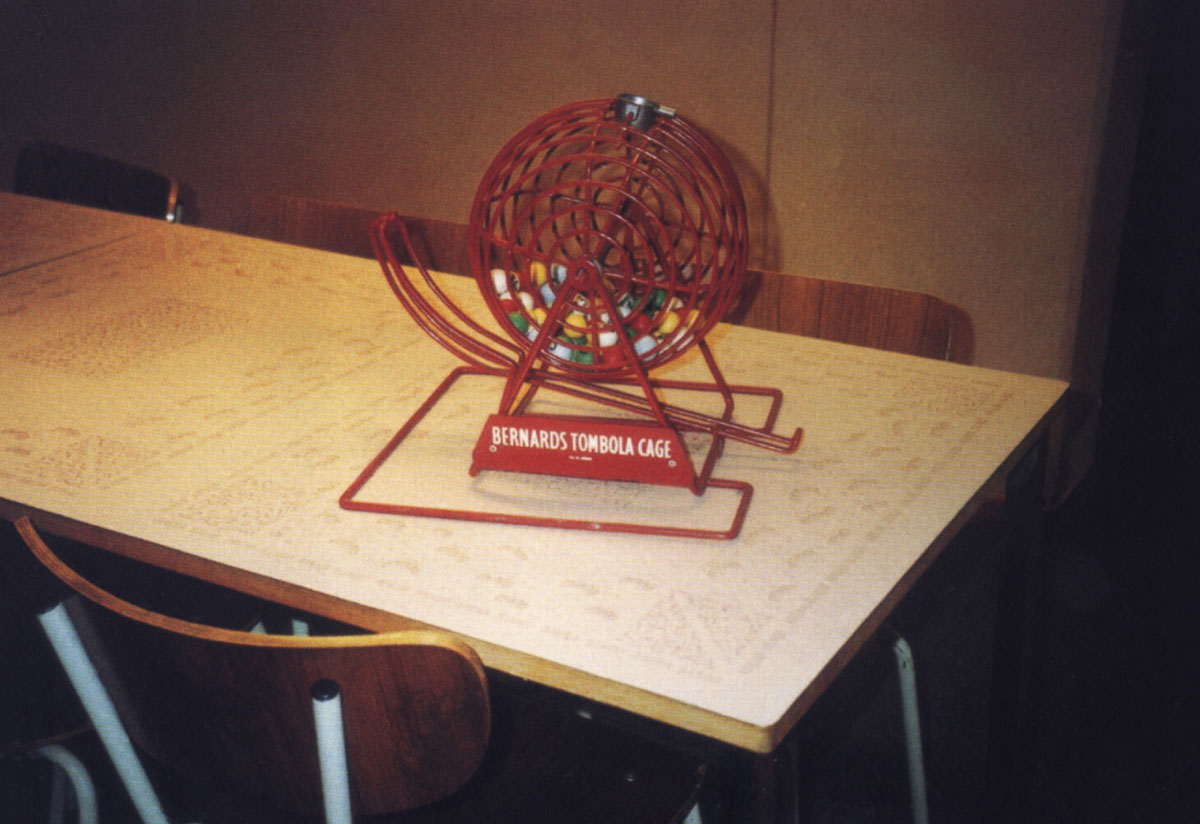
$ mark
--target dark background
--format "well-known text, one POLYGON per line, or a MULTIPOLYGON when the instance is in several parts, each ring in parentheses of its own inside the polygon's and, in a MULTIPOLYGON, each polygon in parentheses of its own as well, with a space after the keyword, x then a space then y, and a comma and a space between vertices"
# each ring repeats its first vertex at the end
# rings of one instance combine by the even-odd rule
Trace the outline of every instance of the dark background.
POLYGON ((1092 473, 1052 523, 1058 574, 1052 590, 1050 674, 1053 680, 1042 709, 1039 775, 1035 788, 1042 812, 1033 821, 1188 821, 1200 818, 1200 716, 1197 712, 1200 643, 1196 630, 1200 541, 1200 334, 1200 208, 1200 3, 1164 1, 1159 9, 1122 247, 1102 399, 1100 444, 1092 473))

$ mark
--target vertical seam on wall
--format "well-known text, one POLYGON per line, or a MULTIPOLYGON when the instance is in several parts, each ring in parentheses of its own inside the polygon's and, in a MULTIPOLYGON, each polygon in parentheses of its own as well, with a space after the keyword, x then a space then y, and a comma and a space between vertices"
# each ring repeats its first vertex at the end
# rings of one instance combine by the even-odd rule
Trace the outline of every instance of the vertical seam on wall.
MULTIPOLYGON (((764 175, 766 198, 764 221, 764 248, 770 250, 783 241, 770 236, 773 230, 770 218, 773 186, 773 146, 776 87, 777 31, 778 6, 779 0, 771 0, 768 60, 765 161, 764 175)), ((765 268, 780 269, 778 260, 767 262, 763 262, 773 264, 765 268)))
POLYGON ((951 361, 954 349, 955 333, 955 323, 953 315, 943 306, 941 306, 942 312, 945 318, 946 332, 943 350, 940 360, 951 361))

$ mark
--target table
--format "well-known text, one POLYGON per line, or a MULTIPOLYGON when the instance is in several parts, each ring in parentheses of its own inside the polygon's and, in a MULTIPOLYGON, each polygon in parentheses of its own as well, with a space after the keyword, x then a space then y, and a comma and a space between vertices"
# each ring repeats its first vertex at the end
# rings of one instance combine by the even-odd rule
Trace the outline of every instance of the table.
MULTIPOLYGON (((1004 477, 1044 434, 1065 383, 737 327, 722 326, 709 340, 730 381, 779 385, 786 395, 778 429, 805 428, 805 443, 790 457, 731 443, 718 473, 753 482, 756 493, 740 537, 723 542, 563 531, 343 511, 338 496, 457 361, 419 331, 395 301, 373 261, 2 194, 0 226, 34 227, 11 257, 11 233, 0 234, 0 367, 6 398, 0 414, 0 515, 30 514, 43 528, 307 610, 382 631, 422 623, 466 637, 488 666, 751 751, 770 753, 981 503, 989 483, 1004 477)), ((499 384, 480 384, 443 403, 430 434, 371 493, 525 501, 563 491, 600 506, 661 508, 672 517, 704 519, 721 501, 680 500, 676 490, 497 473, 465 478, 475 436, 499 398, 499 384)), ((483 306, 472 280, 446 277, 447 289, 466 306, 483 306)), ((699 374, 695 357, 669 364, 670 377, 699 374)))
POLYGON ((145 219, 121 214, 91 209, 63 210, 61 204, 52 201, 3 193, 6 204, 0 224, 0 275, 97 248, 132 235, 145 228, 145 219))

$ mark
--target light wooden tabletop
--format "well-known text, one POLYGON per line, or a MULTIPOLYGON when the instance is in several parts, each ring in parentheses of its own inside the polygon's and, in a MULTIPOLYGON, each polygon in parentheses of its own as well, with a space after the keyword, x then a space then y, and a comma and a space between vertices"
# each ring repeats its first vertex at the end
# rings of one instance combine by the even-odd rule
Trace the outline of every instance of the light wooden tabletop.
POLYGON ((43 199, 0 193, 3 198, 0 226, 0 275, 62 257, 80 253, 132 235, 144 229, 147 223, 141 218, 92 209, 76 209, 64 211, 61 204, 43 199))
MULTIPOLYGON (((717 474, 754 483, 755 495, 741 536, 728 542, 552 530, 345 511, 339 495, 457 362, 422 333, 395 302, 375 262, 186 227, 0 194, 0 226, 24 225, 18 238, 0 229, 0 374, 7 396, 0 410, 0 506, 8 517, 31 511, 36 523, 172 568, 381 630, 419 623, 447 629, 471 641, 487 665, 753 750, 770 751, 980 503, 985 485, 1008 470, 1042 429, 1065 389, 1064 383, 737 327, 720 327, 709 340, 730 382, 778 385, 785 393, 779 429, 805 428, 805 442, 789 457, 731 443, 717 474)), ((467 477, 474 439, 499 400, 500 383, 475 377, 441 401, 421 433, 388 462, 366 491, 374 498, 484 508, 578 509, 698 523, 728 518, 718 489, 698 500, 680 490, 493 472, 467 477)), ((446 288, 464 305, 486 313, 473 281, 451 277, 446 288)), ((666 377, 702 376, 697 357, 670 363, 666 377)))

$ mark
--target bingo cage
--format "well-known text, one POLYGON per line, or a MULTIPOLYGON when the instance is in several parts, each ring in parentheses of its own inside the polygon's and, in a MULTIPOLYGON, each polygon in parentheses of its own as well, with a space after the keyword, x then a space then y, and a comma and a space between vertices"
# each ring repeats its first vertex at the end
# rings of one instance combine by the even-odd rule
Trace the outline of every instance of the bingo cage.
POLYGON ((403 221, 396 213, 383 216, 370 227, 374 249, 393 293, 422 330, 464 362, 450 373, 341 497, 347 509, 562 528, 728 539, 739 534, 754 490, 748 482, 715 477, 714 470, 728 440, 782 453, 794 453, 803 438, 801 428, 787 435, 773 432, 783 395, 778 388, 728 384, 704 338, 742 295, 748 245, 745 201, 736 176, 724 155, 700 129, 673 110, 632 94, 565 105, 534 120, 505 145, 482 176, 469 217, 471 271, 492 318, 474 317, 446 293, 415 254, 403 221), (487 419, 473 451, 469 473, 509 471, 605 481, 683 487, 698 497, 714 487, 733 491, 739 498, 728 527, 701 530, 690 526, 482 511, 477 509, 367 501, 358 497, 364 485, 464 374, 498 378, 499 406, 487 419), (695 348, 705 367, 703 380, 672 380, 654 373, 695 348), (540 393, 558 393, 591 410, 580 414, 539 413, 532 405, 540 393), (756 425, 734 420, 736 400, 756 396, 765 409, 756 425), (695 397, 712 393, 717 411, 702 412, 672 397, 695 397), (403 247, 415 266, 404 268, 396 251, 403 247))

